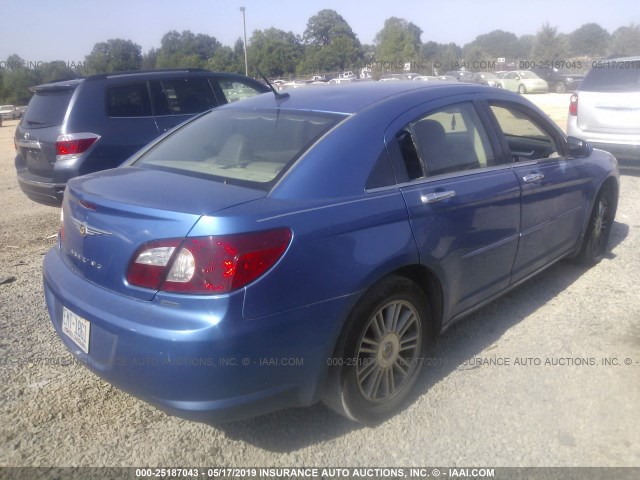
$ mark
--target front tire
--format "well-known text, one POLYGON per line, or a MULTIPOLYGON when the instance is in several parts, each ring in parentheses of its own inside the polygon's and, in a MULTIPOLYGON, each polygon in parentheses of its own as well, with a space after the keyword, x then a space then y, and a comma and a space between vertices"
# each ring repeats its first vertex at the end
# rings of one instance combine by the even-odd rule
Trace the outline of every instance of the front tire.
POLYGON ((518 92, 521 94, 523 94, 527 93, 527 92, 526 88, 524 84, 520 84, 518 88, 518 92))
POLYGON ((616 199, 611 188, 605 187, 597 196, 589 221, 581 249, 576 258, 578 262, 584 265, 591 266, 597 264, 604 256, 607 250, 609 238, 615 215, 617 204, 616 199))
POLYGON ((416 284, 404 277, 390 276, 380 282, 364 295, 350 314, 334 357, 333 375, 336 375, 337 389, 325 396, 324 402, 339 413, 353 420, 368 424, 380 422, 397 411, 407 398, 421 370, 428 337, 427 333, 430 322, 429 306, 424 294, 416 284))
POLYGON ((556 94, 557 93, 565 93, 566 89, 566 88, 563 82, 558 82, 555 87, 556 94))

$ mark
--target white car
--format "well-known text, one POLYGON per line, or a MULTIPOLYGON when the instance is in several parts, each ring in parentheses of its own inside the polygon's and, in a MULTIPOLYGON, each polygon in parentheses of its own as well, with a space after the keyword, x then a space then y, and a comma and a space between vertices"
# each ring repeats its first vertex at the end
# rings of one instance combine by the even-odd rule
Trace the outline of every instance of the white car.
POLYGON ((0 106, 0 116, 5 120, 11 120, 20 118, 20 114, 14 105, 4 105, 0 106))
POLYGON ((547 82, 539 77, 534 73, 530 71, 511 71, 504 74, 496 86, 502 88, 522 94, 529 93, 547 93, 549 88, 547 82))
POLYGON ((588 142, 599 148, 614 153, 623 164, 631 160, 636 167, 640 158, 640 56, 606 60, 594 62, 593 67, 586 75, 575 93, 571 95, 567 125, 567 134, 588 142))

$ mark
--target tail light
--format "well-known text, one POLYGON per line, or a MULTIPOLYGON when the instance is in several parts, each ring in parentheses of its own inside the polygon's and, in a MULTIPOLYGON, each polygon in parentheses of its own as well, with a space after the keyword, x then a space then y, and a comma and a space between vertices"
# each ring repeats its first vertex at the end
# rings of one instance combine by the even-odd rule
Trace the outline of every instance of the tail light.
POLYGON ((100 139, 100 136, 92 133, 80 133, 76 134, 70 134, 58 135, 56 143, 56 161, 67 160, 76 158, 87 151, 96 141, 100 139))
POLYGON ((569 111, 569 115, 573 116, 577 116, 578 112, 578 95, 574 93, 574 94, 571 95, 570 100, 569 111))
POLYGON ((292 234, 289 229, 284 228, 268 231, 230 235, 154 241, 144 244, 134 255, 128 269, 127 280, 131 285, 171 292, 198 294, 217 294, 230 292, 242 288, 267 272, 283 255, 290 242, 292 234))

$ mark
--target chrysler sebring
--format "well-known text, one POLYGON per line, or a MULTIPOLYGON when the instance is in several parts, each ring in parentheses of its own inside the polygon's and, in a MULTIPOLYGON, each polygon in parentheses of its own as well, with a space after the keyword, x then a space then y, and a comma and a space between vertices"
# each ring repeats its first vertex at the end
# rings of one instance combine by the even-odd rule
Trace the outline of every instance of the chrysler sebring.
POLYGON ((71 179, 65 192, 57 245, 44 258, 45 297, 54 328, 68 349, 91 370, 109 382, 170 413, 201 420, 226 421, 322 401, 345 416, 366 423, 377 422, 401 408, 417 379, 431 343, 451 324, 563 258, 572 257, 586 264, 596 264, 605 254, 617 204, 619 181, 616 158, 564 134, 544 113, 516 93, 477 85, 418 82, 385 82, 294 90, 289 94, 267 93, 199 115, 146 147, 118 168, 71 179))

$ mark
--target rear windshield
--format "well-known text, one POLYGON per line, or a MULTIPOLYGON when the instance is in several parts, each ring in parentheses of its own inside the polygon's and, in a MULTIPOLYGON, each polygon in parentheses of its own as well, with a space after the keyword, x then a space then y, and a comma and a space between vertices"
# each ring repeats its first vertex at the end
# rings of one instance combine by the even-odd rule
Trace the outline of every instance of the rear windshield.
POLYGON ((306 112, 275 110, 263 111, 250 111, 238 109, 227 109, 213 111, 195 120, 166 138, 133 163, 140 167, 169 170, 236 184, 248 184, 268 189, 273 181, 279 176, 321 136, 343 119, 343 115, 314 112, 306 112))
POLYGON ((61 125, 62 123, 73 92, 70 88, 61 90, 41 91, 35 93, 29 103, 23 119, 23 125, 33 128, 41 128, 61 125))
POLYGON ((589 71, 580 86, 580 91, 605 92, 640 92, 640 68, 632 66, 636 68, 615 68, 611 67, 595 68, 589 71))

